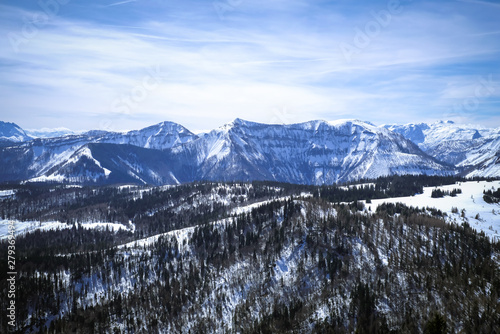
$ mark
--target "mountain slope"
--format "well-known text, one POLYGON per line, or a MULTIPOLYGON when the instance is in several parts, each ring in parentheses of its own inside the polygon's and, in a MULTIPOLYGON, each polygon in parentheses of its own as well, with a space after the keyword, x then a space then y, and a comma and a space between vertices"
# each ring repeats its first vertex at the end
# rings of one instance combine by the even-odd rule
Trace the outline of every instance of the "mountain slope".
MULTIPOLYGON (((206 182, 170 187, 67 187, 56 185, 31 185, 17 188, 15 197, 0 201, 0 209, 12 221, 32 220, 35 230, 16 236, 16 249, 23 260, 15 265, 20 278, 16 283, 16 332, 99 333, 257 333, 421 333, 435 313, 439 312, 451 333, 495 333, 500 319, 500 245, 473 230, 469 224, 449 224, 441 211, 380 203, 376 210, 368 211, 360 203, 334 204, 321 197, 319 187, 260 182, 227 184, 206 182), (59 221, 63 228, 40 229, 44 221, 59 221), (120 225, 124 228, 85 228, 92 224, 120 225)), ((4 269, 0 274, 0 290, 7 291, 10 277, 4 269)), ((1 332, 9 332, 8 317, 1 317, 0 324, 1 332)), ((7 254, 9 238, 0 238, 0 251, 7 254)), ((9 299, 1 298, 0 307, 8 308, 9 299)), ((432 206, 438 199, 429 198, 424 204, 432 206)), ((489 206, 497 211, 497 204, 489 206)))
POLYGON ((456 124, 449 121, 429 124, 422 123, 418 124, 394 125, 390 125, 384 126, 392 131, 402 134, 406 138, 415 142, 427 153, 437 159, 456 166, 462 168, 467 176, 500 177, 500 167, 496 163, 500 150, 500 129, 484 128, 470 125, 456 124))
POLYGON ((333 122, 317 121, 288 125, 273 125, 237 120, 202 136, 198 139, 173 149, 173 154, 186 155, 199 165, 201 179, 216 180, 242 180, 263 179, 306 184, 317 184, 341 182, 365 178, 372 178, 384 175, 399 174, 444 174, 453 172, 451 168, 436 161, 421 151, 415 144, 392 132, 360 121, 349 120, 333 122))
POLYGON ((6 122, 0 121, 0 145, 3 146, 8 145, 12 143, 16 143, 26 141, 32 138, 20 127, 16 123, 6 122))
POLYGON ((91 143, 83 146, 79 149, 67 160, 53 167, 44 175, 31 179, 32 182, 41 182, 50 181, 89 184, 96 183, 101 184, 126 183, 153 184, 157 185, 166 184, 177 184, 181 182, 174 176, 173 169, 177 175, 183 176, 182 170, 175 162, 171 162, 167 153, 159 150, 141 148, 133 145, 123 144, 91 143))
POLYGON ((466 176, 471 177, 479 176, 484 177, 500 177, 500 137, 495 138, 491 137, 483 140, 482 145, 478 145, 467 153, 467 158, 463 160, 460 164, 465 170, 466 176))
POLYGON ((460 172, 464 175, 499 177, 500 173, 496 157, 500 149, 500 130, 479 128, 446 122, 379 127, 358 120, 316 121, 286 125, 263 124, 236 119, 232 122, 202 135, 196 135, 180 125, 169 122, 163 122, 143 129, 121 133, 101 131, 90 131, 86 133, 55 138, 41 138, 0 148, 0 161, 11 164, 0 173, 1 181, 38 180, 81 180, 97 182, 129 182, 131 177, 140 183, 163 184, 173 184, 203 180, 269 180, 305 184, 329 184, 396 174, 417 174, 442 175, 460 172), (74 156, 76 152, 87 144, 116 144, 114 151, 105 146, 90 146, 93 159, 86 161, 87 155, 74 156), (108 176, 93 160, 106 164, 109 171, 108 176), (112 156, 117 161, 126 161, 129 165, 109 162, 112 156), (87 174, 81 169, 87 167, 91 169, 87 174), (138 152, 137 148, 153 150, 138 152), (106 151, 107 155, 98 155, 102 151, 106 151), (135 165, 141 165, 140 169, 135 170, 135 165), (74 159, 83 161, 78 164, 74 159))
MULTIPOLYGON (((0 177, 2 181, 10 181, 32 179, 45 180, 53 173, 52 169, 70 160, 79 149, 90 143, 108 143, 133 145, 139 147, 165 150, 196 138, 194 134, 180 125, 169 122, 163 122, 146 128, 123 133, 102 131, 90 131, 82 134, 51 138, 40 138, 25 142, 9 147, 0 149, 0 161, 17 161, 18 163, 1 172, 0 177)), ((55 181, 64 179, 49 177, 55 181)))
POLYGON ((441 161, 458 166, 471 166, 488 159, 495 155, 496 151, 491 151, 491 142, 500 139, 500 129, 496 129, 484 128, 471 125, 456 124, 451 121, 444 122, 440 121, 435 123, 429 124, 422 123, 418 124, 394 125, 386 125, 385 127, 390 130, 401 134, 406 138, 413 141, 423 150, 430 155, 441 161))

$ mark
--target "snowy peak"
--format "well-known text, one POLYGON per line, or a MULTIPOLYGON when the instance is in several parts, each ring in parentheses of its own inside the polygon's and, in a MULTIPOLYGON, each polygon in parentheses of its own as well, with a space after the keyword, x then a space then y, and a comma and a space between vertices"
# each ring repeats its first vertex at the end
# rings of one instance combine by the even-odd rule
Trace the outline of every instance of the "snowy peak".
POLYGON ((155 135, 164 135, 179 134, 194 135, 190 131, 181 125, 176 123, 167 121, 164 121, 157 124, 144 128, 140 130, 135 130, 127 132, 128 134, 137 132, 150 133, 155 133, 155 135))
POLYGON ((394 132, 398 133, 402 135, 416 144, 421 144, 425 142, 426 137, 424 133, 425 130, 429 129, 429 125, 422 123, 418 124, 396 125, 385 125, 384 127, 394 132))
POLYGON ((471 125, 457 124, 452 121, 439 121, 431 124, 421 123, 417 124, 395 125, 389 125, 383 126, 390 130, 401 134, 406 138, 411 140, 425 150, 432 149, 443 142, 450 141, 471 141, 483 137, 488 137, 494 135, 498 135, 498 130, 471 125))
POLYGON ((44 182, 48 181, 86 183, 101 182, 105 180, 111 172, 111 171, 103 167, 99 161, 94 158, 92 151, 89 145, 84 145, 71 155, 70 158, 63 162, 58 166, 53 167, 44 175, 32 179, 33 182, 44 182))
POLYGON ((488 136, 492 134, 491 129, 486 129, 471 125, 466 125, 456 124, 452 122, 437 122, 430 125, 428 129, 425 130, 425 134, 426 138, 424 144, 429 147, 435 146, 437 143, 445 141, 466 140, 472 140, 476 137, 488 136))
POLYGON ((468 175, 479 176, 484 174, 484 176, 500 176, 500 168, 496 168, 491 162, 496 160, 496 155, 500 146, 500 129, 495 129, 487 128, 471 125, 457 124, 451 121, 439 121, 431 124, 419 123, 421 124, 390 125, 385 127, 404 136, 408 139, 416 143, 428 154, 441 161, 463 168, 470 169, 478 169, 478 171, 469 173, 468 175), (485 169, 485 164, 491 166, 485 169))
MULTIPOLYGON (((198 137, 180 125, 170 122, 163 122, 156 125, 139 130, 131 131, 124 133, 93 130, 85 133, 52 138, 37 138, 26 142, 9 144, 13 148, 6 148, 0 151, 0 161, 5 162, 15 161, 16 165, 9 165, 0 176, 1 181, 13 181, 47 177, 54 177, 54 168, 61 168, 62 164, 73 158, 79 149, 86 145, 94 143, 124 145, 123 149, 133 153, 134 148, 127 145, 150 149, 167 150, 197 138, 198 137)), ((78 175, 78 172, 65 170, 60 174, 69 175, 78 175)), ((76 164, 86 168, 90 164, 76 164)), ((158 183, 168 179, 160 177, 158 183)), ((94 166, 88 168, 95 170, 94 166)))
POLYGON ((162 150, 169 149, 175 146, 188 142, 197 138, 197 136, 181 125, 171 122, 164 121, 155 125, 144 128, 140 130, 135 130, 127 132, 123 134, 104 137, 100 142, 124 144, 128 144, 146 148, 158 149, 162 150))
POLYGON ((23 142, 31 139, 27 133, 20 127, 16 123, 6 122, 0 121, 0 143, 4 142, 7 143, 12 143, 23 142))
POLYGON ((445 174, 453 172, 450 168, 439 163, 429 157, 415 145, 400 135, 366 122, 355 120, 344 120, 333 122, 319 120, 287 125, 263 124, 236 119, 236 120, 206 134, 194 141, 174 149, 176 155, 183 156, 188 152, 196 157, 195 162, 200 170, 197 175, 200 179, 219 180, 248 180, 261 179, 282 181, 291 183, 328 184, 368 177, 375 177, 397 173, 400 174, 411 173, 445 174))

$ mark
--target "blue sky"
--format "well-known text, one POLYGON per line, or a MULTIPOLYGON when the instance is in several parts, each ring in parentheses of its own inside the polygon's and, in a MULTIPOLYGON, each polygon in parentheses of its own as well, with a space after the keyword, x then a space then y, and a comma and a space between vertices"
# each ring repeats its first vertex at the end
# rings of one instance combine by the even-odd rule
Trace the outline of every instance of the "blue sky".
POLYGON ((265 123, 293 123, 316 119, 356 118, 377 124, 423 122, 449 119, 462 123, 473 123, 488 127, 500 127, 500 3, 491 1, 443 1, 391 0, 387 1, 223 0, 207 1, 119 0, 115 1, 75 0, 8 1, 0 2, 0 82, 1 120, 14 122, 24 128, 63 127, 75 130, 94 129, 121 130, 140 128, 166 120, 179 123, 194 131, 215 128, 237 117, 265 123))

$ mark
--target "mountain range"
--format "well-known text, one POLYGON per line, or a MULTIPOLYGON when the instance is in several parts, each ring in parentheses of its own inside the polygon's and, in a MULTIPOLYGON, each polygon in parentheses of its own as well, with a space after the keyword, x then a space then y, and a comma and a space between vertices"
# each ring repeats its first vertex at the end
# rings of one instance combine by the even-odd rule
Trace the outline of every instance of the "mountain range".
POLYGON ((315 121, 287 125, 265 124, 237 119, 207 133, 195 134, 181 125, 170 122, 163 122, 143 129, 126 132, 114 132, 95 130, 77 134, 65 129, 53 132, 47 129, 38 133, 38 138, 34 138, 37 131, 28 132, 13 123, 0 122, 0 161, 4 167, 0 175, 0 182, 65 182, 83 184, 132 183, 159 185, 184 183, 204 180, 237 181, 268 180, 304 184, 332 184, 397 174, 455 175, 493 177, 500 177, 500 129, 481 128, 447 122, 376 126, 359 120, 315 121))
POLYGON ((463 174, 469 176, 496 177, 500 176, 500 129, 484 128, 468 125, 456 124, 450 121, 428 124, 422 123, 418 124, 396 125, 384 126, 393 131, 401 134, 418 145, 425 152, 435 158, 446 163, 456 166, 463 174))

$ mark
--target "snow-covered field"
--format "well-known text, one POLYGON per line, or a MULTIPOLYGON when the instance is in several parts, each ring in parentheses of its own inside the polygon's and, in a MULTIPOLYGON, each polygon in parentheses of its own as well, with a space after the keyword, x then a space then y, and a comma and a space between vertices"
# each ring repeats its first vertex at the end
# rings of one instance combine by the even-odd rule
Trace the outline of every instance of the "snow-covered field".
POLYGON ((4 198, 13 196, 14 194, 15 196, 15 190, 10 189, 8 190, 0 190, 0 198, 4 198))
POLYGON ((372 200, 372 203, 366 204, 366 208, 373 212, 381 203, 402 203, 408 206, 423 208, 428 207, 435 208, 447 214, 447 221, 461 224, 465 221, 469 223, 471 227, 478 231, 482 231, 493 240, 500 240, 500 204, 488 204, 483 199, 483 191, 488 190, 495 190, 500 188, 500 181, 494 181, 490 182, 484 181, 471 181, 467 182, 460 182, 450 185, 435 187, 424 187, 424 194, 418 194, 414 196, 372 200), (447 196, 443 198, 431 198, 432 190, 437 188, 447 191, 460 188, 463 192, 455 197, 447 196), (453 213, 452 208, 456 208, 459 212, 453 213), (463 218, 461 211, 465 209, 463 218))
POLYGON ((17 235, 36 230, 56 230, 60 229, 69 228, 70 226, 56 221, 50 222, 45 222, 41 223, 36 221, 28 221, 6 220, 0 220, 0 239, 6 238, 8 235, 8 228, 10 223, 13 222, 15 227, 15 235, 17 235))
MULTIPOLYGON (((70 225, 56 221, 46 222, 29 221, 7 220, 0 220, 0 239, 8 238, 8 229, 10 222, 14 221, 15 229, 15 235, 18 235, 37 230, 45 231, 50 230, 56 230, 72 228, 74 225, 70 225)), ((87 223, 82 223, 77 225, 85 229, 99 229, 104 230, 117 231, 121 229, 134 231, 136 227, 132 225, 126 226, 119 223, 93 222, 89 222, 87 223)))
MULTIPOLYGON (((426 187, 423 194, 405 197, 372 200, 372 203, 366 204, 366 208, 373 213, 381 203, 402 203, 408 206, 423 208, 428 207, 435 208, 445 213, 447 222, 460 224, 466 221, 475 229, 483 232, 493 240, 500 240, 500 204, 488 204, 483 199, 483 191, 500 189, 500 181, 479 181, 459 182, 455 184, 437 187, 426 187), (457 188, 463 192, 455 197, 447 196, 443 198, 431 198, 431 192, 437 188, 447 192, 457 188)), ((16 235, 36 230, 52 230, 72 228, 72 226, 57 221, 45 222, 30 221, 24 222, 15 220, 16 235)), ((81 228, 117 231, 121 229, 134 231, 134 224, 124 225, 119 223, 101 222, 90 222, 80 224, 81 228)), ((231 213, 233 216, 251 211, 252 209, 268 203, 273 200, 267 200, 234 208, 231 213)), ((7 238, 8 232, 9 220, 0 220, 0 239, 7 238)), ((0 193, 4 196, 11 196, 14 192, 6 190, 0 193)), ((284 200, 288 197, 282 197, 274 200, 284 200)), ((193 227, 185 231, 192 232, 193 227)), ((301 196, 312 196, 305 193, 301 196)), ((149 243, 156 240, 148 240, 149 243)))
MULTIPOLYGON (((242 206, 235 207, 231 212, 232 215, 238 215, 244 213, 251 212, 252 210, 257 208, 263 205, 269 204, 270 202, 277 201, 283 201, 287 200, 291 197, 289 196, 283 196, 285 197, 280 197, 273 199, 258 202, 242 206)), ((303 192, 299 195, 302 197, 312 197, 312 193, 307 193, 303 192)))

